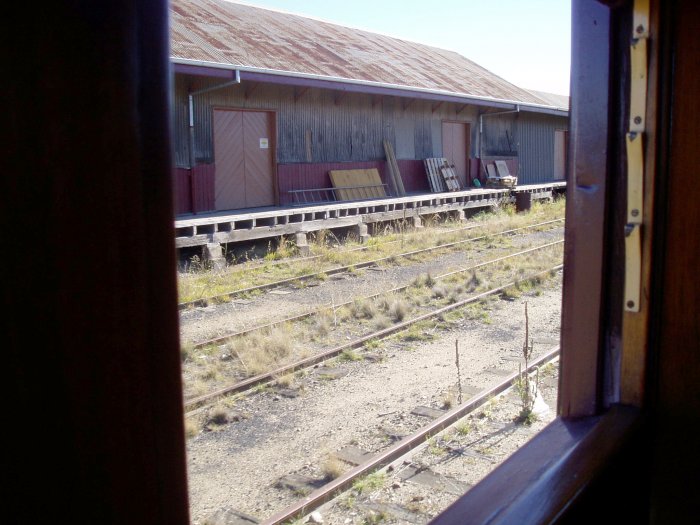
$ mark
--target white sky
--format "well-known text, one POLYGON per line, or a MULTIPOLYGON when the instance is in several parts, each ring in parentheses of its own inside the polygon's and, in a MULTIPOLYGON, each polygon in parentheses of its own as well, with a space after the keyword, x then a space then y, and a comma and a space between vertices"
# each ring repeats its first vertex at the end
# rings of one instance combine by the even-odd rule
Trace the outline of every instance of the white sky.
POLYGON ((246 0, 242 2, 322 19, 342 25, 368 30, 455 51, 509 81, 521 87, 565 95, 569 94, 570 48, 570 0, 375 0, 246 0))

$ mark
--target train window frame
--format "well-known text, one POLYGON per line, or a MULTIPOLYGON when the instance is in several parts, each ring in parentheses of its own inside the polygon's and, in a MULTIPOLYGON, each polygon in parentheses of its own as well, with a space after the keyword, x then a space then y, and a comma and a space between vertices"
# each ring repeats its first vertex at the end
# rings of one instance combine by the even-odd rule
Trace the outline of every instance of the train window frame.
MULTIPOLYGON (((646 420, 643 412, 650 302, 648 296, 642 295, 641 313, 631 314, 622 311, 623 265, 623 216, 612 204, 625 201, 623 132, 628 116, 627 56, 622 46, 629 46, 632 10, 629 3, 618 8, 619 2, 576 0, 572 1, 572 51, 571 118, 567 172, 567 201, 558 418, 433 521, 436 525, 455 525, 459 523, 549 523, 562 519, 611 466, 639 443, 646 420)), ((657 139, 652 131, 645 150, 645 223, 647 227, 642 246, 642 286, 648 288, 651 274, 651 226, 657 139)), ((659 38, 650 45, 647 108, 647 130, 654 130, 657 125, 656 101, 659 96, 659 38)), ((659 30, 659 2, 651 2, 651 35, 659 30)), ((636 486, 628 491, 642 493, 644 488, 636 486)), ((630 519, 620 511, 620 520, 630 519)), ((612 498, 620 498, 619 489, 612 498)))

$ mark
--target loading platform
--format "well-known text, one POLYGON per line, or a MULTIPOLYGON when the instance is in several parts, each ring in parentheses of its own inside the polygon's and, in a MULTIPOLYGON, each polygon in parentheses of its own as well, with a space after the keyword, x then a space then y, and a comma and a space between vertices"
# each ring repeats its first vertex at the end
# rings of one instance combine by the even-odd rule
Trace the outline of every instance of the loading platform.
POLYGON ((566 188, 566 181, 541 184, 519 186, 514 189, 473 189, 452 192, 419 194, 406 196, 357 201, 328 203, 307 206, 273 207, 212 212, 177 217, 175 221, 176 249, 200 247, 211 249, 217 245, 258 240, 283 236, 296 236, 296 242, 300 247, 305 246, 306 233, 328 229, 356 227, 360 239, 367 239, 367 224, 408 219, 415 226, 421 225, 421 216, 442 213, 453 213, 462 219, 466 210, 492 207, 504 202, 524 201, 551 200, 556 193, 563 193, 566 188))

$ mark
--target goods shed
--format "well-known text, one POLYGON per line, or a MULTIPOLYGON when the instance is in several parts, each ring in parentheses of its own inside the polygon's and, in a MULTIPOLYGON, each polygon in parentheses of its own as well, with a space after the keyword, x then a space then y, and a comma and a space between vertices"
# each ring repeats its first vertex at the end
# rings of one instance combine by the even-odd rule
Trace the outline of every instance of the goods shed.
POLYGON ((486 180, 486 161, 503 160, 520 185, 562 180, 569 100, 556 100, 515 86, 455 52, 277 11, 219 0, 174 0, 171 4, 171 61, 174 72, 173 123, 174 127, 176 214, 294 205, 301 196, 304 204, 333 199, 337 196, 305 190, 331 188, 330 170, 376 170, 386 197, 434 192, 426 175, 425 158, 445 158, 452 168, 461 190, 475 186, 474 179, 486 180), (386 147, 391 149, 404 188, 400 194, 394 186, 386 147))

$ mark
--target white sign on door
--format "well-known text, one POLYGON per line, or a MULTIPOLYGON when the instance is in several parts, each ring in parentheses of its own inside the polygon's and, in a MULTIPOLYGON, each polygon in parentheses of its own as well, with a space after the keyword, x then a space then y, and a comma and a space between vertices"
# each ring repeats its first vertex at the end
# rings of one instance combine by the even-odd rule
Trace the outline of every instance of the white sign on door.
POLYGON ((269 145, 269 143, 268 138, 260 138, 260 149, 268 149, 269 145))

